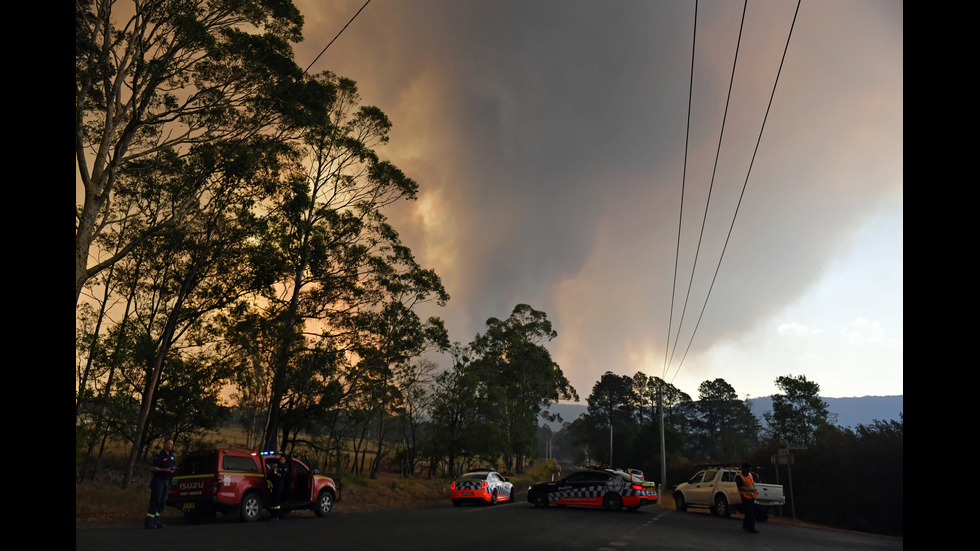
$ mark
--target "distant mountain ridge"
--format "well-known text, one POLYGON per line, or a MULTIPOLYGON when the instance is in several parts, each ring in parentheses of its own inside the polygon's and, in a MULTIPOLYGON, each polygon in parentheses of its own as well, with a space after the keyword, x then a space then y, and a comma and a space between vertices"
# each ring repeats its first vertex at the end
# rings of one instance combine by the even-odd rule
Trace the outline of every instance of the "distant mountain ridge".
MULTIPOLYGON (((871 425, 875 420, 882 421, 898 420, 903 412, 903 395, 896 396, 873 396, 838 398, 821 398, 827 403, 830 413, 837 416, 836 425, 853 429, 858 425, 871 425)), ((580 404, 555 404, 548 410, 554 413, 558 413, 562 418, 562 422, 548 422, 543 418, 539 418, 539 425, 547 425, 555 432, 560 430, 564 422, 570 422, 587 412, 587 406, 580 404)), ((765 427, 764 414, 772 411, 772 396, 758 398, 750 399, 752 412, 765 427)))

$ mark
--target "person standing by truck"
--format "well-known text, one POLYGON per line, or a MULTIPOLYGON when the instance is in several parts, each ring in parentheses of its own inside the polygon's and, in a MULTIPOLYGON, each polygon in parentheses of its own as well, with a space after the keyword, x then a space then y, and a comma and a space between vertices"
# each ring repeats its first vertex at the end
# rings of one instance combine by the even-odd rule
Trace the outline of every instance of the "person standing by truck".
POLYGON ((743 462, 741 466, 741 472, 735 476, 735 481, 740 495, 744 516, 742 529, 752 533, 758 533, 755 527, 755 499, 758 494, 753 476, 750 471, 752 467, 748 462, 743 462))
POLYGON ((272 485, 271 494, 271 520, 276 521, 280 520, 281 504, 284 490, 287 483, 289 474, 286 460, 281 454, 268 475, 269 479, 272 485))
POLYGON ((167 440, 160 452, 153 457, 149 468, 152 474, 150 485, 150 500, 145 522, 144 528, 148 529, 155 528, 165 528, 164 524, 160 521, 160 517, 166 505, 166 500, 171 478, 177 470, 173 453, 174 444, 172 440, 167 440))

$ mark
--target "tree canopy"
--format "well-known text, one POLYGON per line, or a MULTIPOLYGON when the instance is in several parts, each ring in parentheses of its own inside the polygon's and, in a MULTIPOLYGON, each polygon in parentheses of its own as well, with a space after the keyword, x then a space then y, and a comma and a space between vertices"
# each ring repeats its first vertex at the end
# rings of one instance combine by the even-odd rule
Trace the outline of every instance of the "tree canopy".
POLYGON ((796 377, 790 375, 777 377, 775 384, 783 393, 773 395, 772 412, 764 415, 773 437, 779 440, 788 440, 791 444, 804 445, 811 444, 820 428, 833 425, 833 420, 828 410, 828 404, 819 397, 820 385, 801 375, 796 377))
POLYGON ((207 178, 183 179, 177 188, 165 185, 174 168, 190 167, 226 148, 246 145, 261 137, 289 134, 306 115, 305 102, 312 93, 301 83, 302 71, 294 62, 291 44, 301 39, 302 17, 289 0, 151 0, 131 3, 113 0, 77 0, 76 5, 76 110, 75 114, 76 200, 76 304, 87 281, 129 254, 142 242, 178 228, 193 207, 210 197, 207 178), (103 232, 126 225, 126 238, 110 251, 94 243, 103 232), (165 209, 145 210, 138 204, 144 192, 165 193, 169 201, 165 209), (136 180, 136 185, 122 185, 125 179, 136 180))
POLYGON ((504 461, 509 469, 522 470, 524 457, 533 449, 538 416, 547 406, 560 400, 577 400, 578 396, 543 344, 557 337, 546 314, 526 304, 518 304, 506 320, 488 318, 486 332, 476 336, 470 347, 474 356, 472 367, 477 376, 480 387, 480 398, 490 404, 495 424, 503 429, 504 461))

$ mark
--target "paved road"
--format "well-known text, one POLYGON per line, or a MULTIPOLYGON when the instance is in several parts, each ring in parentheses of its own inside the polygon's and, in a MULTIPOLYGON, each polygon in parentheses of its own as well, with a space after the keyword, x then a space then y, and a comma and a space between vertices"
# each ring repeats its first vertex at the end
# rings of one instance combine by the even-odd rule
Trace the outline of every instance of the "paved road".
POLYGON ((116 528, 76 527, 76 551, 209 551, 275 549, 329 549, 333 551, 395 550, 400 551, 501 551, 529 550, 594 551, 697 550, 723 549, 727 551, 780 549, 841 551, 852 550, 903 550, 903 539, 806 528, 770 523, 759 524, 760 535, 741 532, 739 518, 722 519, 699 513, 684 513, 662 508, 644 508, 634 513, 570 507, 535 508, 523 501, 492 506, 443 507, 363 513, 336 512, 323 519, 304 513, 292 515, 275 524, 265 519, 248 525, 221 516, 212 524, 191 525, 176 521, 163 530, 144 530, 139 526, 116 528))

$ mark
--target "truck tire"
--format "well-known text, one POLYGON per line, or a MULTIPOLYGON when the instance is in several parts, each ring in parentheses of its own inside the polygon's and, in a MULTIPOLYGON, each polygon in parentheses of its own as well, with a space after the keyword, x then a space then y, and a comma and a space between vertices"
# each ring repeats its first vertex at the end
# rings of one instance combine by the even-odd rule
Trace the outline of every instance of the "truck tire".
POLYGON ((731 513, 726 497, 723 495, 718 495, 715 499, 715 503, 713 509, 712 507, 712 512, 718 516, 725 518, 730 517, 731 513))
POLYGON ((334 501, 334 497, 330 490, 325 489, 320 492, 316 502, 314 512, 319 517, 323 517, 330 513, 333 507, 334 501))
POLYGON ((683 494, 679 492, 674 495, 675 506, 675 510, 683 512, 687 510, 687 505, 683 494))
POLYGON ((759 522, 767 522, 769 515, 768 509, 764 507, 755 507, 755 519, 759 522))
POLYGON ((254 522, 259 518, 263 506, 262 504, 262 500, 258 492, 250 491, 243 496, 240 506, 240 519, 244 522, 254 522))

